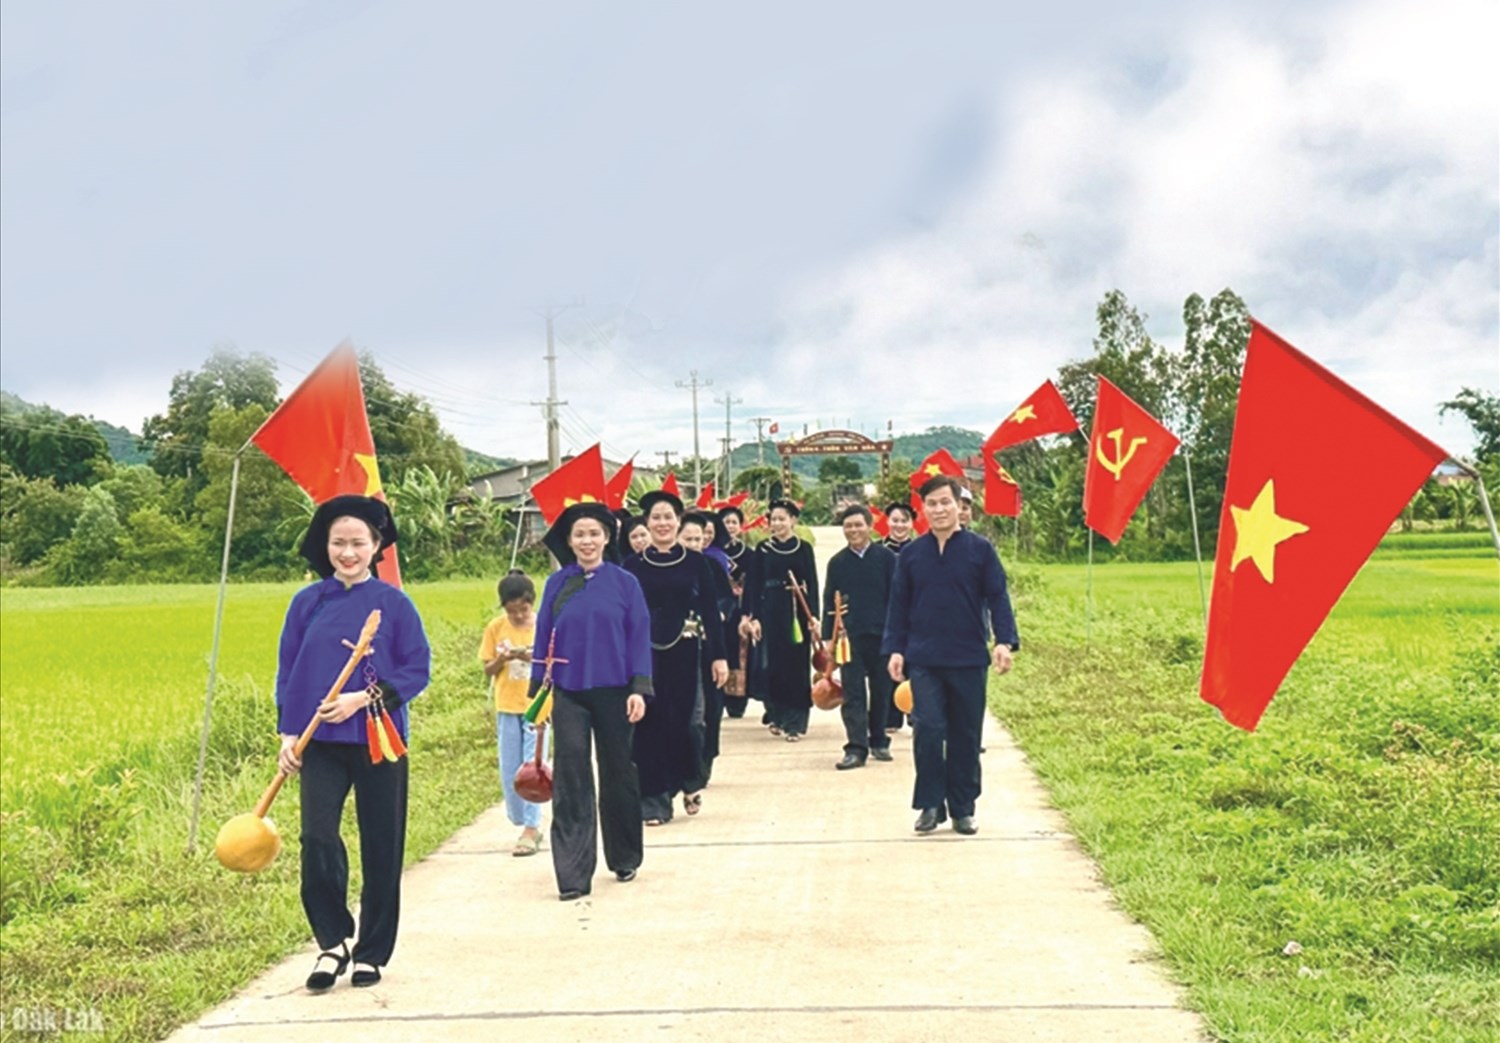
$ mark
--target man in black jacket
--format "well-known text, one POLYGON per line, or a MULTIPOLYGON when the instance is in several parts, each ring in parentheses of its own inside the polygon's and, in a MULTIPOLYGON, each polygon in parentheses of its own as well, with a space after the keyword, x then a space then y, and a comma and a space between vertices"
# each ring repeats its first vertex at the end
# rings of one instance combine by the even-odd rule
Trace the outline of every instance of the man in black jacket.
POLYGON ((844 701, 840 711, 847 734, 843 759, 835 765, 840 771, 864 766, 868 755, 883 761, 891 761, 885 711, 891 706, 893 685, 880 648, 892 579, 896 568, 897 555, 882 544, 872 542, 872 515, 864 505, 853 505, 838 515, 848 546, 834 555, 829 564, 824 589, 822 629, 825 641, 833 636, 836 594, 841 596, 845 632, 848 636, 848 661, 841 666, 844 701))

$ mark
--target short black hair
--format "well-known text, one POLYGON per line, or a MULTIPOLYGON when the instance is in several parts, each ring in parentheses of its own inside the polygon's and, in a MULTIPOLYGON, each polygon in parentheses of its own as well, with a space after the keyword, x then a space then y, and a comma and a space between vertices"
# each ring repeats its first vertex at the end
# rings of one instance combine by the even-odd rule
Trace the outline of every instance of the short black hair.
POLYGON ((923 483, 919 490, 920 497, 925 501, 928 496, 943 488, 948 488, 952 493, 955 502, 960 500, 963 486, 954 476, 944 474, 940 474, 932 477, 923 483))
POLYGON ((841 511, 838 516, 838 521, 841 526, 848 518, 857 515, 862 516, 868 525, 873 523, 873 516, 869 509, 863 504, 852 504, 841 511))
POLYGON ((535 587, 532 580, 522 570, 513 569, 498 582, 498 596, 502 606, 515 599, 522 598, 534 603, 536 596, 535 587))

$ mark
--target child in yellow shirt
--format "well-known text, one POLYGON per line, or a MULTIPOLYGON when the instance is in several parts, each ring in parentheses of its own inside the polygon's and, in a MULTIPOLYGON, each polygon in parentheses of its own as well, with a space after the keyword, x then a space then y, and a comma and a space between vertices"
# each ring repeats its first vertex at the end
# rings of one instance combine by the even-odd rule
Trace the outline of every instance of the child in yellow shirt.
POLYGON ((535 586, 521 570, 513 570, 497 584, 503 614, 494 618, 486 627, 477 653, 487 677, 492 679, 496 714, 499 770, 508 819, 512 824, 524 827, 512 851, 514 856, 536 855, 541 845, 541 806, 523 799, 514 790, 514 777, 519 767, 535 755, 536 734, 534 726, 524 721, 531 670, 531 654, 535 633, 535 586))

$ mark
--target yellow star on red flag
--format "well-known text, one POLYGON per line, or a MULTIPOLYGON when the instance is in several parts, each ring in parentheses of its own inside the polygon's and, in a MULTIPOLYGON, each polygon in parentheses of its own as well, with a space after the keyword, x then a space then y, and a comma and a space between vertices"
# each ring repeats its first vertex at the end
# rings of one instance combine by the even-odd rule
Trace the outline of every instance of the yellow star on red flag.
POLYGON ((366 473, 366 485, 363 495, 373 497, 383 492, 383 486, 380 479, 377 458, 372 454, 363 454, 357 452, 353 454, 355 460, 366 473))
POLYGON ((1027 420, 1033 420, 1037 419, 1035 410, 1033 406, 1029 404, 1023 404, 1013 413, 1009 419, 1012 422, 1021 423, 1027 420))
POLYGON ((1309 531, 1308 525, 1280 516, 1276 513, 1274 481, 1267 479, 1249 509, 1231 505, 1230 509, 1236 532, 1236 537, 1230 565, 1232 572, 1247 558, 1252 561, 1267 583, 1274 583, 1276 545, 1294 536, 1309 531))

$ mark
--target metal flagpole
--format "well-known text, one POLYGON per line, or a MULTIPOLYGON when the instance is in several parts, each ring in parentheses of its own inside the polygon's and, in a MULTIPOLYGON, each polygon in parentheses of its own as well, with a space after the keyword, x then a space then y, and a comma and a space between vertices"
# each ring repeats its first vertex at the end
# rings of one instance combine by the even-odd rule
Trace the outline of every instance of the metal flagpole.
POLYGON ((1500 556, 1500 531, 1497 527, 1496 522, 1481 474, 1477 468, 1460 460, 1455 459, 1452 461, 1475 481, 1481 503, 1491 534, 1494 545, 1498 556, 1500 556))
POLYGON ((1088 560, 1086 577, 1086 648, 1091 645, 1092 610, 1093 605, 1092 588, 1093 555, 1094 541, 1094 530, 1090 527, 1088 531, 1088 560))
POLYGON ((523 527, 526 522, 526 501, 524 497, 517 509, 516 534, 509 568, 513 570, 516 566, 523 527))
POLYGON ((195 849, 201 806, 207 750, 210 732, 212 704, 215 692, 218 659, 222 629, 237 491, 242 454, 251 443, 247 441, 233 456, 230 489, 215 618, 205 695, 204 711, 195 778, 187 853, 192 854, 195 849))
POLYGON ((1200 539, 1193 484, 1191 472, 1190 454, 1184 452, 1183 457, 1186 469, 1187 485, 1194 542, 1201 610, 1206 631, 1208 609, 1200 539))

